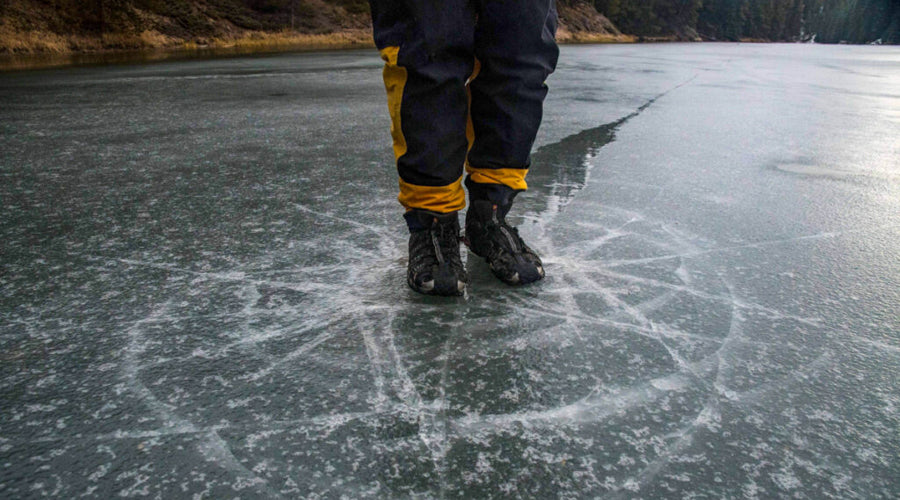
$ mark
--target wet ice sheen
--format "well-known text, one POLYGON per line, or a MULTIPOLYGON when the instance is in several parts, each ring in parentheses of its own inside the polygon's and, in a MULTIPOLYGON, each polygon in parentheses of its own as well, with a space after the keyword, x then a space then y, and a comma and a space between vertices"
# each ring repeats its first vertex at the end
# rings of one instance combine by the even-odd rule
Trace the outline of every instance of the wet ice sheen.
POLYGON ((397 210, 379 62, 370 52, 294 55, 0 74, 2 201, 0 492, 7 497, 148 496, 197 498, 538 497, 672 498, 693 495, 724 497, 888 498, 900 490, 900 383, 900 183, 896 136, 900 137, 900 52, 893 47, 697 45, 564 47, 529 179, 532 190, 519 198, 514 217, 526 239, 542 252, 549 277, 535 286, 511 290, 493 279, 485 263, 468 255, 469 295, 459 300, 419 297, 404 287, 405 239, 397 210))

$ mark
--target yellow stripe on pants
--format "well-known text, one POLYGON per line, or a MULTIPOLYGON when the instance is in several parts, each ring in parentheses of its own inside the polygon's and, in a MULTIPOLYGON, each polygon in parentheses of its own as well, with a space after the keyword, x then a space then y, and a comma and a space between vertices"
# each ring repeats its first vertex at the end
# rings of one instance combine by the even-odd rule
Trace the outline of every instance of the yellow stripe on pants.
POLYGON ((407 152, 407 144, 401 128, 401 103, 403 94, 408 76, 406 68, 398 66, 399 46, 389 46, 380 51, 381 57, 385 62, 383 73, 383 78, 387 92, 389 112, 392 121, 391 128, 395 158, 398 159, 407 152))
MULTIPOLYGON (((465 195, 462 185, 462 176, 450 185, 444 186, 421 186, 406 182, 401 178, 399 182, 400 192, 398 199, 402 205, 408 209, 419 209, 442 213, 447 213, 460 210, 465 207, 465 195)), ((389 46, 380 51, 382 58, 385 62, 383 77, 388 98, 388 105, 391 118, 391 130, 395 160, 407 153, 407 143, 402 130, 401 115, 402 99, 408 76, 407 69, 398 65, 399 47, 389 46)))
POLYGON ((400 194, 398 198, 401 204, 408 209, 415 209, 426 210, 439 213, 449 213, 465 208, 465 195, 462 185, 462 176, 449 186, 422 186, 410 184, 400 179, 400 194))
POLYGON ((472 181, 482 184, 501 184, 518 191, 527 189, 527 184, 525 180, 527 169, 510 168, 492 169, 477 168, 467 164, 466 171, 470 174, 472 181))

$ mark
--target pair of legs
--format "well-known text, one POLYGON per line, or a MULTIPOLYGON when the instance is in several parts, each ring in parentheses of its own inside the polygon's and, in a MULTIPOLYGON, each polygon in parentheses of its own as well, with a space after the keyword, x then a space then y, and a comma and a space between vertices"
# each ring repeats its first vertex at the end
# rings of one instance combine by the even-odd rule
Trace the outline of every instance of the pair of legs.
POLYGON ((462 184, 464 170, 472 204, 484 202, 499 206, 500 219, 508 210, 516 193, 527 189, 525 180, 531 150, 542 116, 542 104, 547 92, 545 80, 555 67, 559 51, 555 42, 556 18, 555 0, 370 0, 376 44, 385 63, 384 72, 400 186, 399 202, 407 209, 406 219, 411 232, 429 231, 435 223, 447 224, 467 204, 462 184))

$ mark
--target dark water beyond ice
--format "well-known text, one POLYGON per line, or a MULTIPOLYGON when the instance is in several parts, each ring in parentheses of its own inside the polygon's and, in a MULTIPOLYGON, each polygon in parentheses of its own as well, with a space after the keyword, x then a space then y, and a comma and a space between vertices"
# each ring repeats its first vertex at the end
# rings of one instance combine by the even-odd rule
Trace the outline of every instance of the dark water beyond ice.
POLYGON ((471 289, 462 299, 422 298, 405 288, 405 233, 398 208, 379 58, 373 52, 309 54, 0 74, 0 249, 0 497, 312 498, 705 497, 891 498, 900 488, 900 48, 676 44, 565 48, 554 76, 526 192, 513 212, 523 234, 543 255, 549 277, 537 286, 511 290, 493 279, 484 263, 468 257, 471 289))

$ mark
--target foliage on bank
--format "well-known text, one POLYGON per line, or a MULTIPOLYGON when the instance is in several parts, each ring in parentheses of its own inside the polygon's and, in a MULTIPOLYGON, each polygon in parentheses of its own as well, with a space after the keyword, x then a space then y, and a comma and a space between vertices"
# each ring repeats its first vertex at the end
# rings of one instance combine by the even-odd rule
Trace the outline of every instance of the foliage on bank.
POLYGON ((829 43, 900 43, 900 1, 894 0, 591 0, 598 11, 606 16, 624 32, 644 37, 673 37, 681 39, 703 38, 711 40, 810 41, 829 43))
POLYGON ((102 50, 223 46, 256 44, 277 46, 293 43, 305 44, 308 39, 318 46, 345 46, 371 42, 369 14, 367 0, 3 0, 0 4, 0 52, 26 53, 47 52, 86 52, 102 50))

